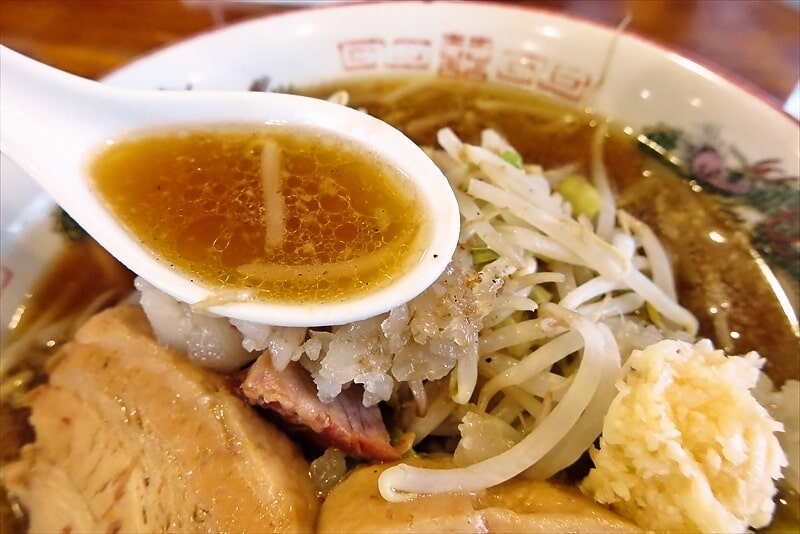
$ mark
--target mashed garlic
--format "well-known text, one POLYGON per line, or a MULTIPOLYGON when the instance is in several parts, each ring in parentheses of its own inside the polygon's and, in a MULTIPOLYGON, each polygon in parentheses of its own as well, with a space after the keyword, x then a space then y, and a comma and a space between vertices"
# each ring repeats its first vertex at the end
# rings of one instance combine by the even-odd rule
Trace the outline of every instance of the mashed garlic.
POLYGON ((647 529, 658 531, 746 532, 749 526, 757 528, 769 524, 774 508, 775 480, 781 478, 781 468, 788 463, 774 433, 783 429, 754 398, 750 390, 757 382, 763 362, 757 353, 728 357, 705 339, 694 345, 683 341, 665 340, 633 353, 628 363, 631 370, 617 386, 620 391, 612 403, 605 419, 599 448, 591 451, 595 466, 581 484, 581 490, 647 529))

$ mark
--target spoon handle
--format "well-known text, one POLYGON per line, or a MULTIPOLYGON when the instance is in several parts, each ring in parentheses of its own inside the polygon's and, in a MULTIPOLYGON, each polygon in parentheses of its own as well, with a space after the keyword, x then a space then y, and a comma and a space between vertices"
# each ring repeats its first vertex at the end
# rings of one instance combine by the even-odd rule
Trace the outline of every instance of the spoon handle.
POLYGON ((35 61, 5 47, 0 46, 0 136, 0 150, 16 162, 39 181, 44 177, 48 183, 41 184, 58 200, 62 188, 69 187, 63 170, 82 166, 79 161, 88 142, 98 139, 97 123, 90 115, 104 112, 107 93, 98 89, 100 84, 64 72, 35 61))

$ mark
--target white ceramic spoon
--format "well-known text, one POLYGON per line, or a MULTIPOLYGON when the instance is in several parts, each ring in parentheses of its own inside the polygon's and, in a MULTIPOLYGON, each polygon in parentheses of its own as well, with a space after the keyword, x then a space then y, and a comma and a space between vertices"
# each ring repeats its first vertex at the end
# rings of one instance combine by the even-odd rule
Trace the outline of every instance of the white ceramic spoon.
POLYGON ((320 100, 284 94, 243 92, 146 91, 114 88, 62 72, 0 46, 0 150, 15 161, 41 185, 91 236, 132 271, 178 300, 192 305, 209 297, 213 289, 190 281, 187 274, 174 269, 139 244, 138 240, 123 227, 91 188, 87 167, 104 143, 137 131, 165 127, 204 126, 235 123, 296 125, 318 129, 376 152, 411 179, 425 210, 435 219, 423 255, 414 267, 385 288, 345 300, 311 305, 262 301, 234 303, 211 307, 208 311, 223 316, 274 325, 309 326, 341 324, 376 315, 415 297, 437 279, 446 266, 456 246, 459 229, 459 215, 455 197, 443 174, 413 142, 386 123, 350 108, 320 100))

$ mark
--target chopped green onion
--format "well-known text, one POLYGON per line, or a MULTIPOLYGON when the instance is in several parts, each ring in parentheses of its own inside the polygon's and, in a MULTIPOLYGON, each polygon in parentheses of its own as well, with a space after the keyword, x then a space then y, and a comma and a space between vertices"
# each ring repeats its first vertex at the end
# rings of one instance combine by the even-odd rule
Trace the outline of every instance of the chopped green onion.
POLYGON ((563 178, 554 188, 563 198, 571 204, 574 217, 583 214, 591 218, 595 217, 599 212, 602 206, 602 202, 599 194, 595 187, 583 176, 575 174, 570 174, 563 178))
POLYGON ((472 255, 473 265, 479 267, 487 264, 499 258, 499 256, 494 250, 484 247, 480 248, 475 248, 471 250, 472 255))
POLYGON ((540 305, 552 301, 552 293, 540 285, 535 285, 532 289, 529 297, 540 305))
POLYGON ((514 151, 510 150, 506 150, 501 154, 501 158, 512 165, 517 168, 522 168, 522 158, 520 154, 514 151))

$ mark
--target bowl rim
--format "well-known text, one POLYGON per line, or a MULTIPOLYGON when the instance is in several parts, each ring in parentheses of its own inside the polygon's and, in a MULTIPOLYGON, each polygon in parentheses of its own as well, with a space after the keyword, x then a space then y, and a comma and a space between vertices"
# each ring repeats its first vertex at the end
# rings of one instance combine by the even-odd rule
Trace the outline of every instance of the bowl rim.
MULTIPOLYGON (((307 12, 360 10, 377 6, 389 6, 393 9, 400 5, 407 9, 412 6, 419 8, 431 8, 441 6, 463 9, 536 13, 597 29, 614 34, 618 27, 604 21, 596 20, 578 14, 561 11, 546 4, 538 4, 493 2, 488 0, 405 0, 401 2, 390 0, 358 0, 354 2, 310 2, 294 9, 272 13, 260 14, 217 27, 204 30, 190 36, 155 47, 135 57, 101 76, 99 81, 109 81, 138 62, 149 60, 153 56, 177 46, 187 45, 212 35, 227 32, 239 32, 242 27, 261 24, 266 19, 302 18, 307 12)), ((695 52, 667 43, 662 42, 653 37, 625 28, 620 34, 641 44, 656 50, 665 55, 673 54, 682 58, 713 75, 726 84, 767 105, 800 128, 800 120, 789 113, 778 98, 752 81, 695 52)))

